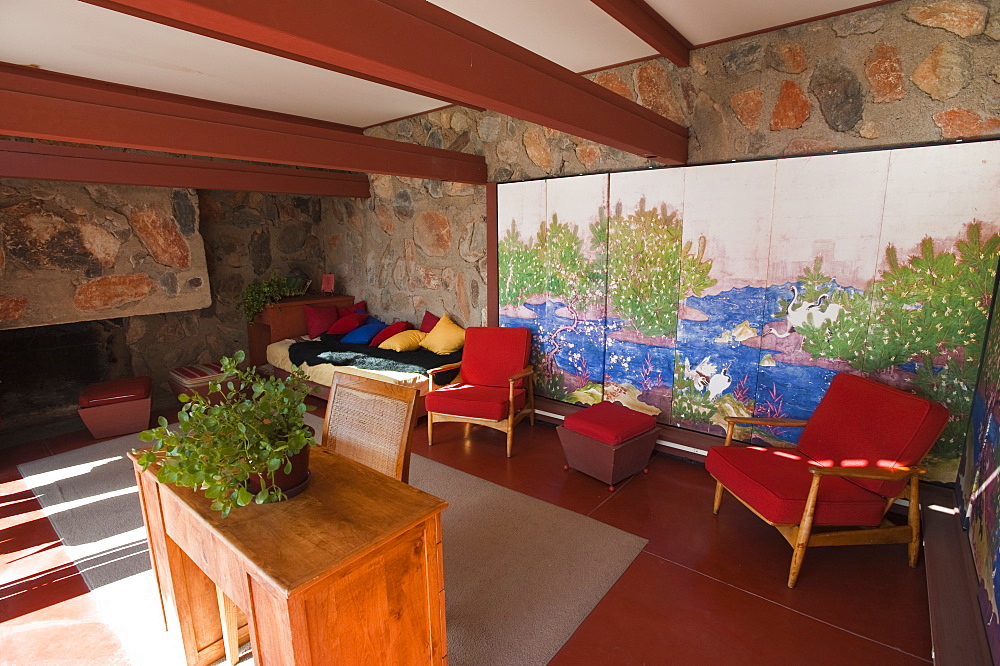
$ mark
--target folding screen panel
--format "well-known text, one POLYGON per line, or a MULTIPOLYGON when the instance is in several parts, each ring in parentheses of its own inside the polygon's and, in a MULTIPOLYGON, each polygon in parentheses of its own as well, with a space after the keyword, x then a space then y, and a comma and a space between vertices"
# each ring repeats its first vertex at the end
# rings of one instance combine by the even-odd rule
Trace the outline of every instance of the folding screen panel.
MULTIPOLYGON (((537 359, 544 395, 581 404, 610 399, 658 416, 659 422, 721 434, 726 415, 809 417, 836 372, 863 373, 945 403, 953 420, 929 458, 931 480, 954 481, 983 337, 1000 242, 1000 141, 966 144, 643 171, 500 186, 501 322, 508 324, 530 315, 541 340, 537 359), (509 198, 520 202, 520 212, 511 216, 509 198)), ((740 433, 740 437, 779 446, 796 443, 798 430, 764 428, 740 433)))

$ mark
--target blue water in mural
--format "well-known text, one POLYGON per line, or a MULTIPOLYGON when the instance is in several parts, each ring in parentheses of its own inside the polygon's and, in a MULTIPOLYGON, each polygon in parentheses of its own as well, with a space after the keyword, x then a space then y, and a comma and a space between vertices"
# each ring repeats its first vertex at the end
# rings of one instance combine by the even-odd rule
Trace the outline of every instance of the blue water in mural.
MULTIPOLYGON (((578 322, 574 328, 572 319, 554 314, 564 304, 549 302, 539 305, 525 304, 538 318, 528 319, 500 316, 501 326, 524 326, 531 329, 544 354, 558 346, 555 356, 558 366, 566 371, 600 384, 604 379, 645 389, 654 386, 672 387, 675 353, 693 367, 707 359, 720 370, 725 366, 733 381, 726 393, 732 392, 742 381, 748 397, 753 397, 758 405, 780 402, 782 416, 801 419, 812 413, 836 372, 825 368, 778 363, 774 366, 760 366, 762 355, 777 351, 743 345, 739 341, 715 342, 723 334, 746 321, 759 335, 767 323, 773 321, 780 308, 779 299, 789 300, 792 294, 788 285, 777 285, 766 288, 745 287, 710 296, 687 298, 687 305, 707 315, 707 321, 680 320, 676 348, 648 345, 614 339, 607 336, 626 325, 620 318, 578 322), (551 335, 562 328, 554 342, 551 335)), ((797 439, 797 430, 790 430, 781 437, 792 442, 797 439)))

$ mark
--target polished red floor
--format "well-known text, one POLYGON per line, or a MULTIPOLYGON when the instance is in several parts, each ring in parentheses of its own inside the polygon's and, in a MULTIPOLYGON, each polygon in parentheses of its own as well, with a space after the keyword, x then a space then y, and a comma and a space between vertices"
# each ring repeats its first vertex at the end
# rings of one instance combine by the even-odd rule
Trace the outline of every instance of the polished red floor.
MULTIPOLYGON (((702 466, 657 453, 646 475, 638 475, 611 492, 600 482, 563 467, 565 461, 554 427, 544 424, 518 426, 513 458, 506 458, 504 434, 483 428, 446 423, 435 427, 435 445, 428 448, 422 420, 414 440, 414 452, 493 482, 592 517, 650 540, 646 547, 550 663, 565 666, 585 664, 920 664, 932 661, 924 568, 907 567, 905 545, 810 549, 796 589, 785 587, 791 550, 779 535, 729 496, 717 517, 710 513, 714 485, 702 466)), ((99 624, 94 603, 30 492, 21 485, 16 464, 93 443, 85 431, 0 450, 0 664, 122 664, 118 640, 99 624)))

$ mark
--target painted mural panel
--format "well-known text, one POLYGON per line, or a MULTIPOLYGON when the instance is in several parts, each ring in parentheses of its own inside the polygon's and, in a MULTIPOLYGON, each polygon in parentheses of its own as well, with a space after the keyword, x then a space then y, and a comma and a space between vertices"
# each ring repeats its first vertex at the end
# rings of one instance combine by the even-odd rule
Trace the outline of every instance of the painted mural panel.
POLYGON ((761 348, 743 343, 758 339, 765 322, 766 277, 770 248, 770 230, 774 195, 775 161, 695 167, 686 170, 683 242, 685 247, 696 248, 702 265, 707 268, 699 294, 689 290, 683 294, 678 326, 672 423, 683 427, 722 434, 726 416, 749 416, 753 413, 761 348))
POLYGON ((610 312, 606 344, 608 376, 606 396, 639 411, 657 415, 664 423, 669 417, 671 406, 675 341, 679 303, 679 293, 686 258, 691 252, 682 245, 684 182, 685 170, 672 169, 618 174, 612 174, 610 183, 611 209, 608 224, 607 254, 608 298, 610 312))
POLYGON ((603 260, 605 253, 607 194, 607 175, 594 175, 548 181, 546 222, 540 231, 542 245, 542 264, 547 278, 545 311, 538 332, 543 359, 541 369, 541 395, 573 403, 591 404, 604 398, 605 375, 604 369, 606 322, 606 272, 603 260))
POLYGON ((864 370, 880 381, 909 390, 945 404, 953 417, 926 462, 931 470, 931 480, 954 481, 965 438, 967 421, 978 369, 1000 245, 1000 143, 982 143, 892 152, 880 244, 879 275, 873 287, 872 326, 864 370))
MULTIPOLYGON (((658 415, 662 422, 719 433, 724 417, 731 414, 808 418, 837 372, 867 373, 946 403, 953 412, 950 434, 932 451, 930 479, 953 481, 969 401, 1000 243, 1000 142, 969 144, 615 174, 557 180, 564 193, 554 198, 549 190, 543 221, 514 235, 501 217, 500 270, 517 289, 501 288, 504 322, 528 311, 540 333, 542 395, 585 404, 606 398, 658 415), (521 265, 528 276, 516 277, 521 265), (599 212, 609 199, 610 211, 599 212)), ((798 430, 759 429, 739 436, 781 446, 797 442, 798 430)), ((509 185, 501 187, 501 203, 509 192, 524 197, 509 185)))

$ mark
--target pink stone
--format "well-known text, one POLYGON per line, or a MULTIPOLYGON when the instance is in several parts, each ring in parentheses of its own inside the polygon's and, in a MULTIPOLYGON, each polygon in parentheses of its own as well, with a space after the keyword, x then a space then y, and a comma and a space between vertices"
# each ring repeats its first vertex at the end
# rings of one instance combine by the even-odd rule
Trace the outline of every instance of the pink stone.
POLYGON ((750 131, 756 131, 759 127, 759 123, 761 114, 763 99, 763 92, 759 89, 752 89, 735 94, 730 98, 729 103, 731 107, 742 124, 750 131))
POLYGON ((967 54, 956 45, 949 43, 940 43, 915 70, 911 81, 935 100, 941 101, 956 96, 971 80, 970 63, 967 54))
POLYGON ((627 84, 617 73, 611 72, 599 72, 592 80, 603 87, 631 100, 635 100, 632 92, 627 84))
POLYGON ((905 90, 902 66, 897 47, 881 42, 875 46, 872 55, 865 61, 865 71, 872 90, 875 103, 885 103, 901 100, 905 95, 905 90))
POLYGON ((770 123, 770 130, 775 131, 800 128, 810 115, 811 104, 802 89, 795 83, 789 80, 784 80, 781 86, 778 99, 773 110, 770 123))
POLYGON ((74 305, 77 309, 87 311, 108 308, 143 300, 153 288, 153 283, 149 276, 143 273, 137 273, 129 275, 104 277, 93 280, 78 287, 74 296, 74 305))
POLYGON ((679 105, 673 93, 670 80, 665 69, 657 61, 650 61, 636 68, 634 75, 640 103, 651 110, 680 124, 684 124, 684 117, 679 105))
POLYGON ((829 140, 813 139, 794 139, 788 144, 783 152, 786 155, 798 155, 824 153, 829 153, 838 150, 837 144, 829 140))
POLYGON ((465 323, 471 321, 471 313, 468 295, 465 282, 464 274, 459 272, 457 277, 455 290, 457 294, 459 310, 465 323))
POLYGON ((985 30, 988 11, 987 6, 974 2, 967 2, 959 0, 945 0, 927 5, 920 5, 909 8, 905 14, 906 18, 921 25, 944 29, 963 37, 981 34, 985 30))
POLYGON ((380 226, 389 236, 393 235, 395 231, 395 217, 392 210, 380 202, 377 202, 375 208, 376 216, 380 226))
POLYGON ((600 162, 601 156, 601 151, 599 147, 592 143, 584 143, 577 146, 576 150, 576 154, 582 165, 589 170, 595 169, 600 162))
POLYGON ((154 209, 147 208, 137 210, 130 214, 129 219, 130 224, 139 238, 149 251, 156 262, 165 265, 183 269, 190 267, 190 250, 176 222, 172 217, 168 218, 162 216, 154 209))
POLYGON ((546 172, 551 171, 553 166, 553 160, 549 144, 544 132, 536 126, 532 126, 524 132, 523 139, 522 138, 526 153, 533 163, 546 172))
POLYGON ((414 242, 423 252, 431 256, 444 256, 452 246, 452 231, 450 221, 445 215, 435 211, 424 211, 416 217, 413 224, 414 242))
POLYGON ((807 60, 804 46, 797 42, 786 42, 780 44, 774 48, 774 52, 775 58, 773 64, 774 68, 780 71, 790 73, 796 74, 804 72, 807 67, 807 60))
POLYGON ((474 193, 474 186, 468 183, 446 182, 444 188, 445 194, 452 196, 467 196, 474 193))
POLYGON ((985 117, 971 110, 959 107, 940 112, 933 115, 933 120, 941 130, 943 137, 947 139, 966 138, 975 138, 1000 133, 1000 117, 985 117))
POLYGON ((28 304, 28 299, 17 297, 0 297, 0 321, 8 321, 21 319, 28 304))

